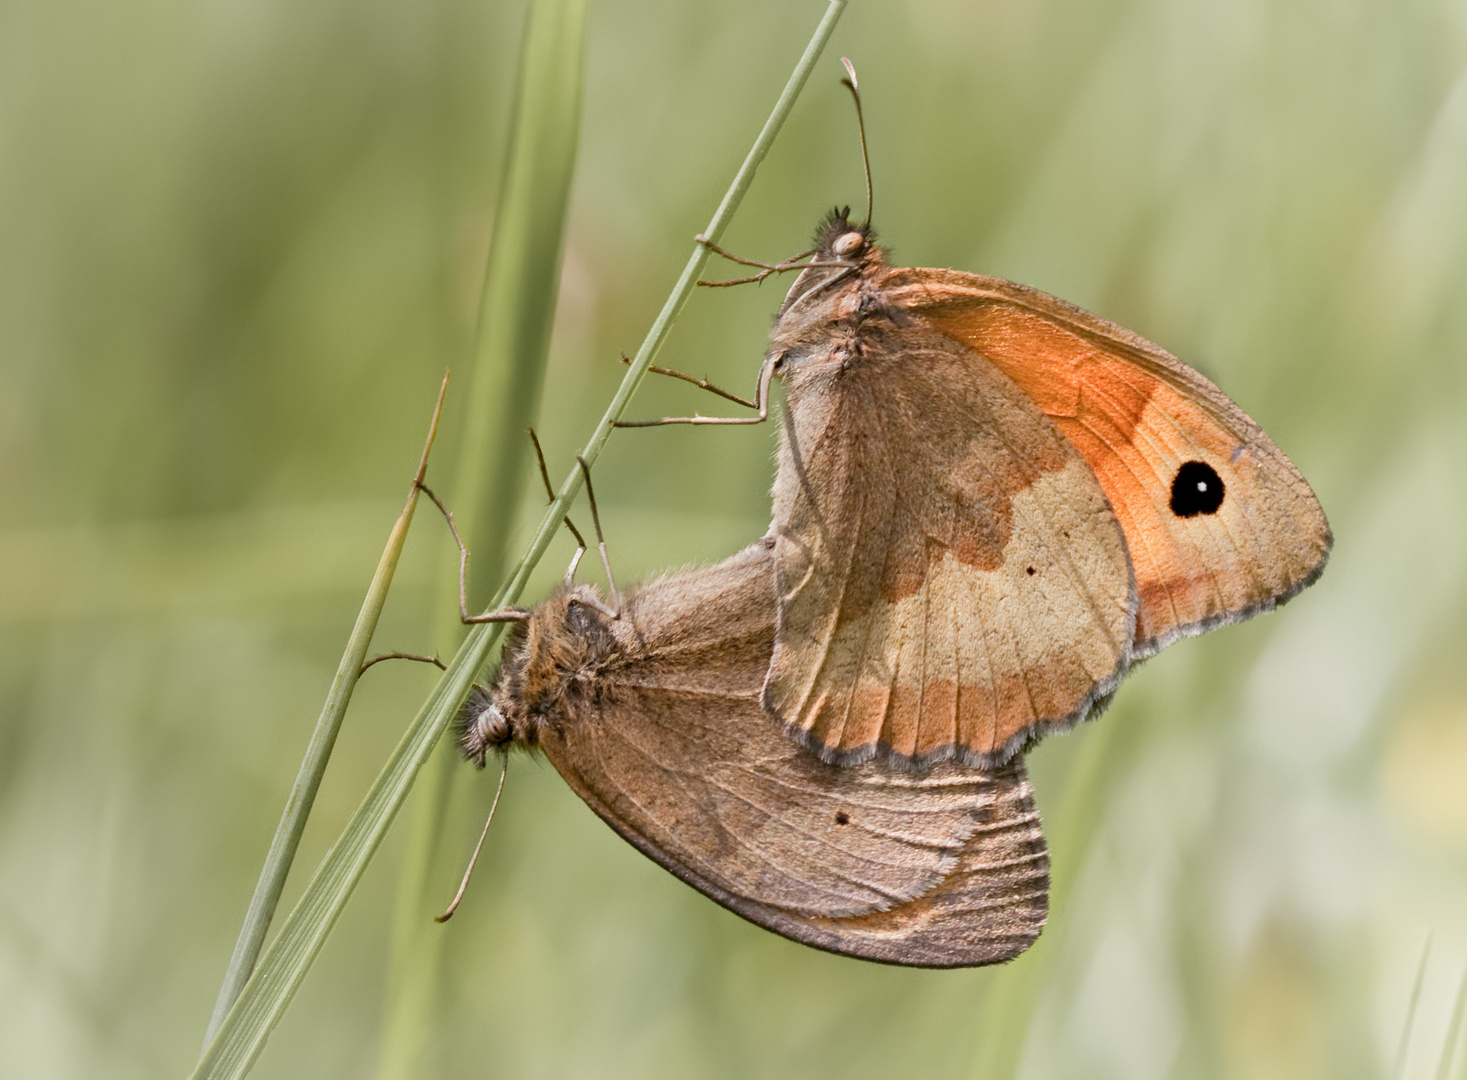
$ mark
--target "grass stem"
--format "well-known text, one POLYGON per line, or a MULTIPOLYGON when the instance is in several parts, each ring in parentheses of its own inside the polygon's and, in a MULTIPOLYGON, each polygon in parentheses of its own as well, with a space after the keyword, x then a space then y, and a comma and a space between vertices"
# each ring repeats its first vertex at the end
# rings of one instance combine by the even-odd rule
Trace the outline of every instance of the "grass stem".
POLYGON ((443 407, 449 377, 444 375, 422 454, 406 502, 390 533, 334 677, 262 867, 206 1031, 204 1046, 208 1046, 252 973, 270 925, 354 689, 360 675, 415 511, 443 407))
MULTIPOLYGON (((534 0, 527 8, 505 164, 482 286, 454 484, 456 517, 473 546, 474 558, 468 567, 471 596, 502 577, 516 510, 520 507, 528 448, 524 430, 537 413, 553 329, 564 234, 577 155, 584 82, 586 0, 534 0)), ((400 862, 384 993, 378 1080, 407 1080, 424 1074, 436 1019, 444 934, 429 920, 444 902, 433 890, 459 758, 445 745, 427 760, 415 783, 400 862)), ((440 641, 452 642, 462 633, 457 590, 447 587, 439 596, 433 625, 440 641)))
MULTIPOLYGON (((299 987, 410 790, 417 773, 453 717, 503 630, 503 624, 480 624, 472 628, 308 886, 225 1019, 192 1074, 195 1080, 237 1078, 246 1074, 299 987)), ((847 2, 832 0, 704 234, 715 242, 721 237, 809 77, 847 2)), ((694 288, 709 253, 697 244, 607 409, 579 455, 593 464, 694 288)), ((492 602, 497 608, 517 600, 583 482, 582 468, 572 468, 543 516, 527 550, 492 602)))

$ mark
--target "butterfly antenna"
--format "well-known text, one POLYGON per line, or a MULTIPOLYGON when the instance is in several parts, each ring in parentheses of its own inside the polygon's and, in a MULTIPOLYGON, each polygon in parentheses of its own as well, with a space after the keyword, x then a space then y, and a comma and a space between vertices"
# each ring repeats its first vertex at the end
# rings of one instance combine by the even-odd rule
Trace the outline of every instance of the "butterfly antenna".
POLYGON ((500 799, 506 779, 508 756, 505 755, 496 793, 483 829, 462 879, 458 891, 450 904, 442 914, 435 916, 435 922, 444 923, 453 915, 464 896, 484 843, 500 799))
POLYGON ((847 77, 841 81, 851 92, 856 110, 866 187, 867 207, 865 226, 869 227, 872 220, 872 180, 863 115, 862 106, 857 77, 853 64, 848 58, 842 57, 841 62, 847 72, 847 77))
POLYGON ((588 500, 593 518, 593 524, 598 541, 598 550, 607 581, 613 608, 612 617, 618 619, 621 607, 619 593, 614 580, 610 566, 591 479, 589 467, 583 457, 578 454, 577 459, 585 477, 588 500))

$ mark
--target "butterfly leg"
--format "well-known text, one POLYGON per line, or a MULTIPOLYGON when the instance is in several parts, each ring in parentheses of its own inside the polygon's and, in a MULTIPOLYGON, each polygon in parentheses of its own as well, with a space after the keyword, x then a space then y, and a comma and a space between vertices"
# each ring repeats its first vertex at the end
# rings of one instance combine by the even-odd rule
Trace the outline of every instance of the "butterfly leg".
POLYGON ((432 664, 436 666, 441 670, 446 670, 446 667, 436 655, 428 656, 397 651, 377 655, 363 662, 359 670, 359 676, 372 666, 383 661, 395 659, 401 659, 410 660, 432 664))
MULTIPOLYGON (((459 551, 459 604, 461 621, 470 624, 510 621, 525 621, 530 613, 525 609, 513 606, 472 616, 467 612, 466 585, 467 568, 469 552, 458 530, 452 513, 438 496, 419 479, 416 484, 436 505, 444 517, 459 551)), ((533 429, 526 429, 535 450, 540 475, 550 501, 554 502, 554 492, 549 479, 542 448, 533 429)), ((583 536, 567 516, 562 521, 578 542, 579 549, 572 563, 572 572, 586 546, 583 536)))
POLYGON ((774 274, 813 267, 828 268, 850 268, 856 265, 848 261, 804 261, 816 253, 816 249, 810 249, 777 263, 769 263, 737 256, 723 249, 699 233, 694 240, 712 252, 728 260, 742 265, 761 268, 759 273, 741 278, 724 280, 699 279, 696 284, 703 287, 727 287, 760 282, 774 274))
POLYGON ((669 369, 650 368, 650 370, 680 378, 758 411, 758 415, 754 417, 708 417, 697 415, 690 417, 666 417, 654 420, 616 421, 614 426, 631 428, 660 426, 672 424, 719 425, 742 425, 763 423, 768 417, 768 393, 774 370, 775 357, 767 357, 761 367, 756 390, 756 399, 751 402, 714 387, 706 382, 669 369))
MULTIPOLYGON (((707 381, 672 369, 650 364, 647 370, 653 373, 683 380, 735 403, 751 409, 758 409, 758 404, 733 393, 722 389, 707 381)), ((619 358, 621 363, 629 366, 633 361, 623 353, 619 358)))
MULTIPOLYGON (((571 559, 563 579, 563 585, 568 587, 573 584, 578 565, 588 548, 587 544, 583 536, 567 515, 562 520, 577 542, 577 548, 571 559)), ((526 428, 527 433, 531 439, 536 453, 541 479, 547 494, 548 501, 553 503, 555 495, 549 476, 544 456, 537 436, 532 428, 526 428)), ((589 488, 589 474, 586 475, 589 488)))
POLYGON ((697 285, 705 287, 726 287, 759 282, 774 274, 803 268, 807 265, 804 260, 815 254, 815 249, 811 249, 777 263, 770 263, 744 258, 733 254, 721 248, 703 235, 699 233, 695 238, 696 242, 723 258, 741 265, 760 268, 760 273, 738 279, 724 280, 713 280, 699 279, 697 285))
POLYGON ((475 868, 502 794, 507 774, 507 765, 508 759, 507 755, 503 758, 501 776, 485 824, 455 896, 445 911, 434 917, 434 922, 443 923, 453 916, 463 897, 475 868))
POLYGON ((598 550, 605 574, 613 609, 602 609, 613 619, 618 618, 621 606, 619 594, 609 563, 606 544, 599 519, 599 514, 592 484, 589 467, 583 457, 578 454, 577 459, 585 478, 588 500, 593 518, 593 524, 598 542, 598 550))
POLYGON ((452 513, 432 489, 420 481, 416 486, 431 499, 441 512, 459 550, 459 605, 461 621, 470 624, 511 621, 526 621, 530 613, 524 608, 509 607, 472 616, 468 614, 466 594, 466 579, 468 560, 468 550, 458 530, 452 513))
MULTIPOLYGON (((533 428, 527 428, 526 432, 532 442, 536 455, 539 472, 547 495, 547 503, 553 503, 555 499, 555 492, 551 483, 541 445, 533 428)), ((573 577, 574 569, 587 546, 583 536, 567 515, 562 519, 565 526, 578 543, 578 550, 572 561, 567 580, 573 577)))

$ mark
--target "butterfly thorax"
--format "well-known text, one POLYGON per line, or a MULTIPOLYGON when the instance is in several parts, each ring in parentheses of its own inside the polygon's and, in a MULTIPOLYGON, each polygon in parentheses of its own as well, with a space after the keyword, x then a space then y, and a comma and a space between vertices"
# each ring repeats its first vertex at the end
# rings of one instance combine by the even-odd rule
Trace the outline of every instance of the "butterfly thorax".
POLYGON ((780 356, 782 367, 818 346, 829 346, 832 331, 855 330, 876 307, 878 296, 877 281, 889 270, 882 249, 874 244, 874 234, 868 224, 854 225, 848 219, 849 209, 833 211, 816 233, 814 254, 789 291, 777 317, 770 353, 780 356))

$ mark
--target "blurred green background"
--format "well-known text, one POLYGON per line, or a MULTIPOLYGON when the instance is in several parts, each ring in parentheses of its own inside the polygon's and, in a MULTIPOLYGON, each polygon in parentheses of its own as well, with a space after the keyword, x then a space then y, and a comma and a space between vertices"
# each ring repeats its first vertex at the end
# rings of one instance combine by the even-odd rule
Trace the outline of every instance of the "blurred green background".
MULTIPOLYGON (((444 967, 419 1075, 439 1077, 1390 1077, 1429 935, 1404 1075, 1442 1078, 1467 946, 1467 7, 1437 0, 910 2, 853 5, 725 241, 732 250, 773 259, 798 251, 826 208, 863 199, 858 150, 836 56, 855 58, 866 97, 879 229, 898 262, 995 273, 1044 288, 1141 332, 1213 376, 1287 451, 1315 486, 1337 530, 1336 555, 1321 582, 1280 613, 1171 648, 1134 675, 1104 719, 1036 750, 1032 767, 1055 854, 1056 905, 1039 946, 1002 970, 912 973, 824 955, 757 930, 686 888, 621 842, 542 764, 518 763, 468 903, 442 934, 444 967)), ((0 1013, 0 1067, 8 1077, 183 1076, 192 1065, 251 887, 368 577, 406 489, 441 372, 468 356, 503 159, 524 7, 514 3, 9 2, 0 7, 0 1013)), ((616 355, 636 347, 821 13, 822 4, 773 0, 717 5, 645 0, 591 6, 583 125, 550 363, 537 425, 558 479, 621 377, 616 355)), ((621 431, 597 466, 597 490, 620 577, 725 556, 765 528, 772 430, 621 431)), ((260 1061, 256 1076, 371 1077, 377 1068, 403 821, 397 824, 260 1061)), ((433 680, 431 671, 401 663, 373 670, 357 691, 285 902, 342 827, 433 680)), ((698 294, 659 360, 740 390, 751 388, 780 285, 698 294)), ((421 515, 376 641, 381 648, 439 649, 432 613, 453 565, 442 528, 421 515)), ((450 896, 493 784, 459 769, 430 895, 450 896)), ((629 415, 713 407, 694 389, 652 378, 629 415)), ((527 596, 544 595, 570 551, 558 540, 527 596)), ((539 510, 531 487, 514 526, 522 544, 539 510)), ((443 448, 457 443, 452 393, 443 448)))

